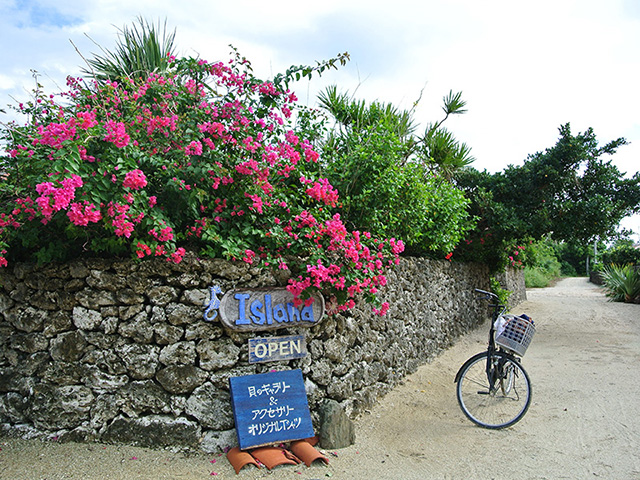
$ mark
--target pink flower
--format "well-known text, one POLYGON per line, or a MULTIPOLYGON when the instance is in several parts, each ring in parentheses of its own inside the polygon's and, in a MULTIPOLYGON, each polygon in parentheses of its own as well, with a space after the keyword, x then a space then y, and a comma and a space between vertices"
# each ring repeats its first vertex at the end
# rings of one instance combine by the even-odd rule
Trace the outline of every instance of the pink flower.
POLYGON ((126 129, 124 123, 120 122, 116 122, 110 119, 105 125, 106 131, 107 129, 107 134, 104 138, 104 140, 113 143, 117 148, 122 148, 128 145, 130 141, 130 136, 126 133, 126 129))
POLYGON ((138 169, 136 169, 129 172, 125 175, 125 179, 122 186, 129 188, 136 190, 136 189, 140 189, 146 186, 147 182, 146 177, 142 171, 138 169))
POLYGON ((256 254, 252 250, 248 249, 246 249, 244 253, 245 253, 245 257, 243 257, 243 261, 244 261, 247 263, 252 264, 254 261, 256 254))
POLYGON ((185 149, 185 154, 188 155, 201 155, 203 151, 203 149, 202 145, 199 141, 193 140, 185 149))
POLYGON ((380 316, 384 316, 388 311, 390 306, 388 302, 384 302, 381 306, 381 308, 379 309, 373 308, 374 315, 375 314, 380 316))
POLYGON ((85 226, 91 223, 96 223, 101 220, 102 216, 100 210, 96 209, 95 205, 86 201, 81 204, 79 203, 72 203, 67 213, 68 217, 72 223, 78 226, 85 226))
POLYGON ((174 263, 179 264, 182 260, 186 252, 184 248, 180 247, 172 254, 170 256, 167 260, 174 263))

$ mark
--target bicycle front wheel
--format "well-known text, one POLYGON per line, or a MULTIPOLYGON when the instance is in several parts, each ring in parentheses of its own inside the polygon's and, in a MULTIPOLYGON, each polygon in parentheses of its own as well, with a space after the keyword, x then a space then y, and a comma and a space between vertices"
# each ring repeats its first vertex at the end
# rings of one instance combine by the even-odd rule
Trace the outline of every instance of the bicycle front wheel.
POLYGON ((531 403, 531 383, 528 375, 515 357, 503 352, 495 352, 490 357, 488 352, 482 352, 469 359, 461 368, 457 376, 457 398, 460 406, 465 415, 473 422, 482 427, 492 429, 501 429, 512 425, 519 421, 526 413, 531 403))

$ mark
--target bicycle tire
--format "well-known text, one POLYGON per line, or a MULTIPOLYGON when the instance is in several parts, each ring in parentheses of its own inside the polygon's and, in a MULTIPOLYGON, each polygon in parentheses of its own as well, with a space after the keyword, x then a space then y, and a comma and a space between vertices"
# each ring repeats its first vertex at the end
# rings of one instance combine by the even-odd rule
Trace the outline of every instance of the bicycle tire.
POLYGON ((511 426, 523 418, 530 406, 532 394, 531 382, 527 373, 515 357, 504 352, 496 352, 492 354, 489 374, 487 373, 487 364, 488 352, 482 352, 467 360, 460 369, 456 377, 457 386, 456 390, 458 403, 463 412, 469 420, 481 427, 491 429, 501 429, 511 426), (489 376, 496 375, 493 388, 490 388, 489 376), (499 373, 502 368, 502 379, 499 373))

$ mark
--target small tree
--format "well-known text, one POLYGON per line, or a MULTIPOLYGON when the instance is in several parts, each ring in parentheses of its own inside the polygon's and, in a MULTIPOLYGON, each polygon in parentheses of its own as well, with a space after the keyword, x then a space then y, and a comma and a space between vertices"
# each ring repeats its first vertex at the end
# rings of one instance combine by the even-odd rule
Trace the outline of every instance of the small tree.
POLYGON ((506 260, 501 251, 522 239, 539 239, 549 234, 556 240, 588 244, 597 238, 605 239, 614 237, 621 219, 640 210, 640 173, 628 179, 610 161, 603 158, 614 154, 619 147, 627 144, 623 137, 600 147, 591 129, 574 136, 571 132, 570 124, 560 127, 560 138, 554 147, 529 156, 521 167, 511 166, 496 174, 468 169, 458 172, 456 182, 472 201, 471 214, 481 218, 478 227, 468 241, 469 247, 463 246, 469 258, 478 258, 478 254, 484 254, 489 263, 498 265, 506 260))
MULTIPOLYGON (((452 136, 441 128, 442 121, 428 128, 424 138, 417 137, 412 111, 400 110, 390 104, 372 103, 352 99, 345 93, 339 94, 336 87, 328 87, 319 97, 321 107, 330 114, 334 124, 329 130, 322 149, 322 160, 318 165, 321 171, 342 194, 343 217, 353 228, 369 230, 377 235, 403 238, 410 253, 443 255, 452 250, 472 225, 466 211, 467 202, 461 191, 447 181, 448 173, 465 166, 464 162, 455 163, 457 144, 452 136)), ((462 104, 459 94, 445 101, 445 112, 461 113, 462 104)))

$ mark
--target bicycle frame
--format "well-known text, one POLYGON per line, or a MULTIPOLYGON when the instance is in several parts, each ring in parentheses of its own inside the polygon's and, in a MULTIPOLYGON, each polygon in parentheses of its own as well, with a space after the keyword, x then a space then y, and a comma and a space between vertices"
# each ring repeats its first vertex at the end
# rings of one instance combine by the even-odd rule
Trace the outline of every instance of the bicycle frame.
POLYGON ((481 295, 478 299, 489 300, 492 312, 487 349, 470 357, 460 368, 455 377, 457 400, 464 414, 474 423, 484 428, 499 429, 508 427, 519 421, 526 414, 531 402, 531 383, 527 373, 521 365, 519 356, 495 341, 497 320, 505 313, 506 309, 495 294, 481 290, 475 290, 481 295))
MULTIPOLYGON (((491 370, 491 361, 494 353, 499 350, 496 346, 494 337, 495 335, 495 323, 499 316, 506 312, 507 306, 499 303, 498 296, 490 292, 478 289, 474 290, 484 296, 482 296, 477 298, 486 300, 494 298, 497 302, 489 305, 493 310, 490 326, 488 346, 487 350, 489 354, 487 357, 486 372, 490 387, 490 392, 486 392, 488 393, 495 391, 495 383, 498 378, 494 378, 496 370, 491 370)), ((460 370, 456 376, 454 382, 458 382, 461 372, 460 370)))

